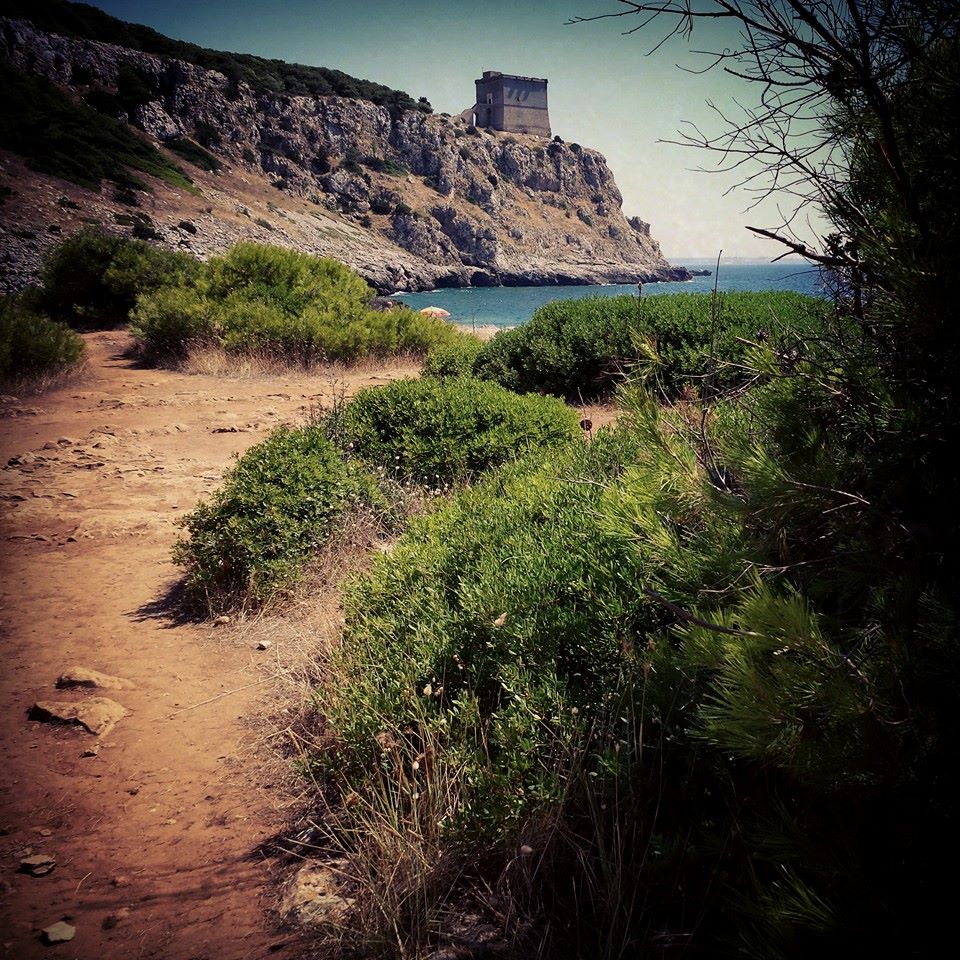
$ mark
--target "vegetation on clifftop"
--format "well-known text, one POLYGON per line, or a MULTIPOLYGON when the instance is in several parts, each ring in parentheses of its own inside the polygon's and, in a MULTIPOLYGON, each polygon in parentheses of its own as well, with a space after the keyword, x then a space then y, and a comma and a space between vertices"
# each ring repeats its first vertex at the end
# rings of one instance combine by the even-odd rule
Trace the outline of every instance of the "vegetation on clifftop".
POLYGON ((251 55, 210 50, 190 43, 169 38, 146 26, 124 22, 93 6, 61 0, 1 0, 0 15, 31 21, 40 29, 61 35, 112 44, 160 56, 180 59, 224 74, 232 84, 246 83, 257 93, 320 96, 332 95, 367 100, 387 108, 396 115, 405 110, 431 111, 430 105, 422 98, 418 101, 406 93, 368 80, 358 79, 338 70, 270 60, 251 55))

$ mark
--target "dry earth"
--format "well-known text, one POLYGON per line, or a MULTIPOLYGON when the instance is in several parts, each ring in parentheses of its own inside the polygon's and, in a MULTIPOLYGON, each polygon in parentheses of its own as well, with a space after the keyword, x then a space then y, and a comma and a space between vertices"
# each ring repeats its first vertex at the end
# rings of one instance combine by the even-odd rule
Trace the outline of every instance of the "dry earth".
POLYGON ((252 720, 262 715, 276 693, 273 679, 282 650, 257 651, 239 633, 181 620, 167 597, 178 576, 169 558, 178 518, 215 487, 231 459, 283 421, 298 421, 333 393, 414 373, 414 367, 354 371, 334 377, 265 377, 238 379, 140 369, 123 355, 126 333, 100 333, 87 336, 92 368, 86 381, 31 400, 4 399, 0 414, 0 550, 3 554, 0 587, 0 750, 0 957, 153 958, 196 960, 302 956, 307 946, 294 931, 281 929, 272 913, 277 869, 257 848, 283 825, 285 798, 259 755, 252 720), (82 755, 99 741, 84 730, 31 721, 27 713, 36 700, 77 701, 100 694, 119 701, 130 713, 100 740, 97 756, 82 755), (114 691, 54 690, 56 677, 75 664, 131 680, 136 688, 114 691), (41 930, 64 918, 77 929, 73 941, 52 947, 41 944, 41 930), (56 869, 40 878, 17 872, 23 856, 55 856, 56 869))

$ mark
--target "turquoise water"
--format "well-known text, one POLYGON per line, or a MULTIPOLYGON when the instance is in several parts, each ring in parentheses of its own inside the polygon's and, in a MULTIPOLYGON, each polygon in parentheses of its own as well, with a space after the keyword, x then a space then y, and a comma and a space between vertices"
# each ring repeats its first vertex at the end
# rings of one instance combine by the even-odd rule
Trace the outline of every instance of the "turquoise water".
MULTIPOLYGON (((450 312, 452 322, 481 325, 512 326, 525 323, 538 307, 553 300, 598 296, 636 295, 636 286, 630 284, 612 285, 586 286, 488 287, 446 289, 417 293, 394 294, 394 299, 401 299, 417 310, 427 306, 438 306, 450 312)), ((792 290, 816 296, 823 294, 819 272, 804 262, 780 263, 720 263, 718 286, 719 291, 792 290)), ((715 277, 711 275, 684 282, 668 282, 644 284, 643 295, 683 292, 712 292, 715 277)), ((694 269, 715 269, 715 263, 702 260, 677 260, 672 263, 694 269)))

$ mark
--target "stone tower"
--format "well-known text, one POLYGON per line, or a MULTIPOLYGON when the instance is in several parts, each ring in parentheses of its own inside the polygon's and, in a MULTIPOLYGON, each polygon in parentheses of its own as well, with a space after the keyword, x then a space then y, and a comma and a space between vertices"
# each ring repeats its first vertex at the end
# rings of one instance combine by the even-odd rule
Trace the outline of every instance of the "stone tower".
POLYGON ((484 71, 482 78, 476 80, 476 102, 474 108, 475 124, 480 127, 550 138, 551 134, 547 102, 547 79, 508 75, 495 71, 484 71))

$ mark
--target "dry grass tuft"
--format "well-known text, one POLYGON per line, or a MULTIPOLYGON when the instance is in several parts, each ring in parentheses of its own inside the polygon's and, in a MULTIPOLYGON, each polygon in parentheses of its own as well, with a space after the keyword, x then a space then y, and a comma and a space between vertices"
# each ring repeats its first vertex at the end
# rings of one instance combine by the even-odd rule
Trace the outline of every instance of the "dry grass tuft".
POLYGON ((87 359, 81 359, 76 363, 55 372, 50 372, 28 376, 16 377, 10 380, 0 381, 0 393, 16 397, 35 396, 63 388, 79 385, 91 377, 91 369, 87 359))
MULTIPOLYGON (((323 721, 315 709, 313 691, 326 680, 329 651, 340 641, 343 622, 343 585, 366 569, 380 550, 389 548, 390 536, 379 519, 370 513, 346 514, 325 546, 319 551, 292 592, 239 619, 231 632, 231 640, 251 649, 268 648, 263 668, 275 677, 267 707, 257 722, 258 741, 269 755, 268 775, 272 783, 281 785, 289 799, 289 805, 302 816, 316 800, 315 786, 304 775, 303 764, 299 762, 325 739, 323 721)), ((292 822, 292 832, 301 826, 292 822)))
POLYGON ((282 376, 295 379, 316 377, 341 378, 356 374, 382 375, 384 379, 392 379, 399 374, 415 376, 423 363, 420 357, 399 355, 385 358, 367 358, 351 364, 320 362, 306 364, 290 360, 269 352, 232 352, 214 344, 193 347, 184 359, 177 364, 177 371, 191 375, 203 375, 237 379, 264 379, 282 376))

